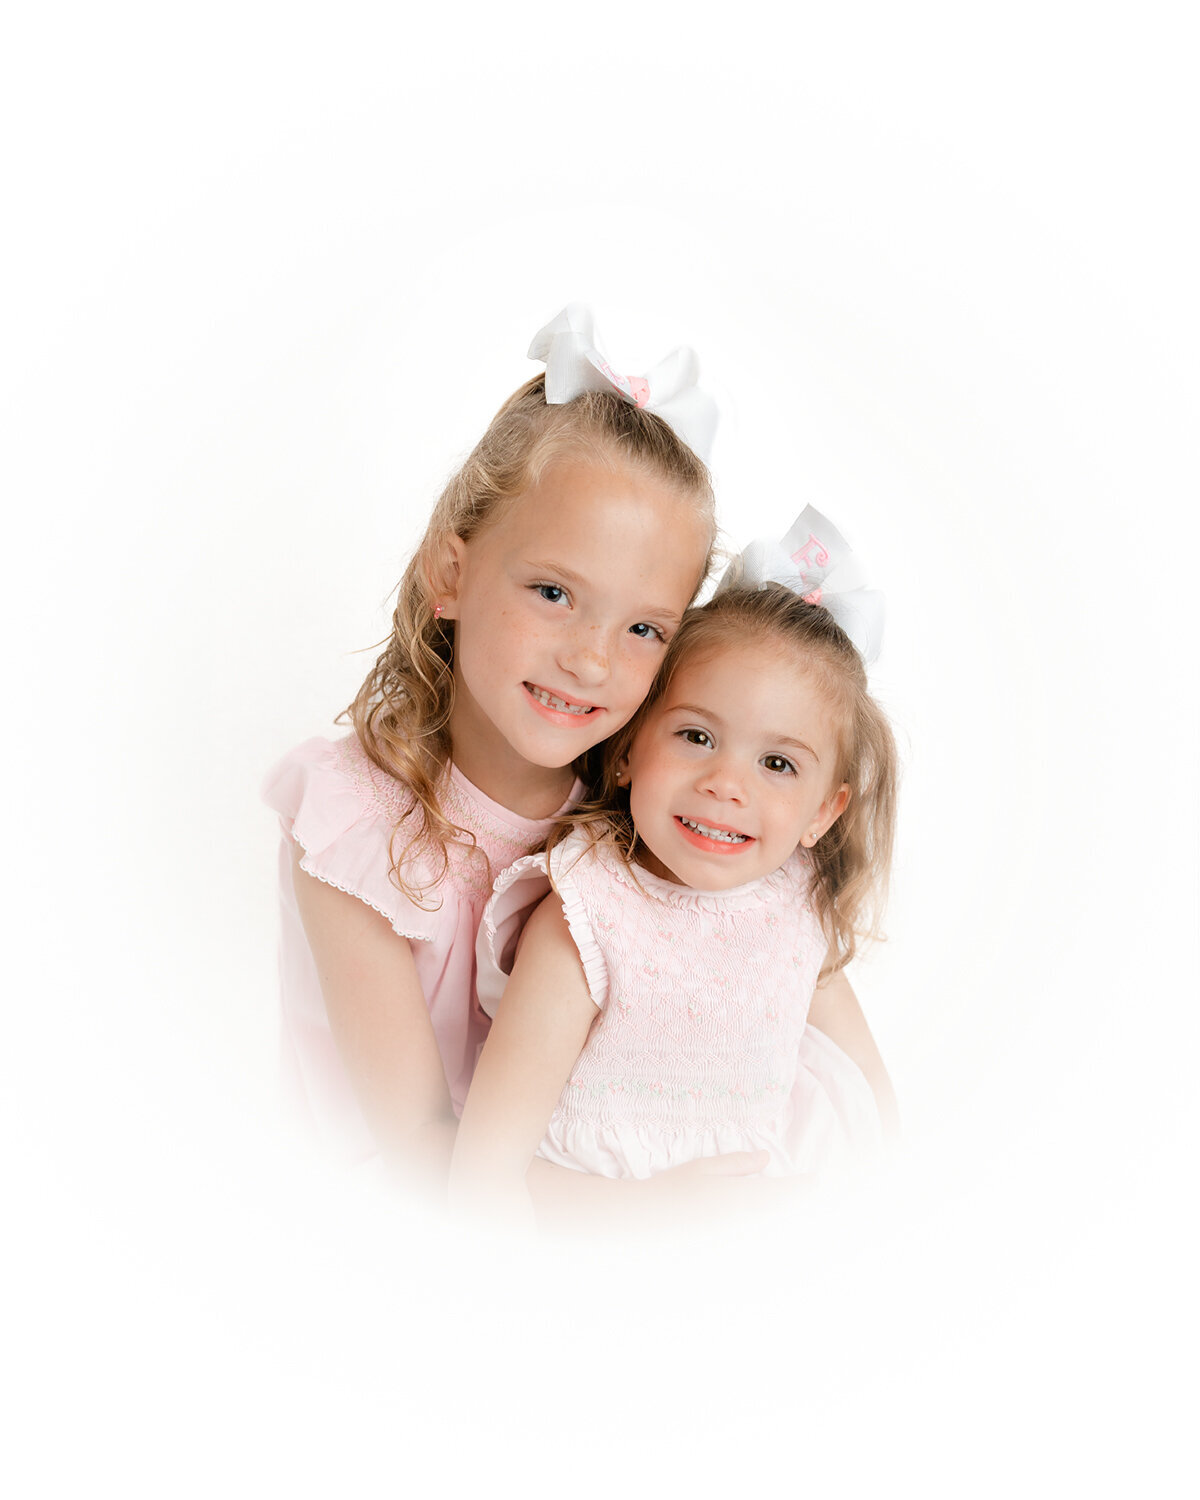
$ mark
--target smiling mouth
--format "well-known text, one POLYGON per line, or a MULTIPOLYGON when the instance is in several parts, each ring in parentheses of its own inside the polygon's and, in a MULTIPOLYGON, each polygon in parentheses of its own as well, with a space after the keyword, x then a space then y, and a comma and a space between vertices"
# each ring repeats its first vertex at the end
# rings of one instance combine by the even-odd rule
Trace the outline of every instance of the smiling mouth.
POLYGON ((598 710, 597 706, 568 700, 551 693, 548 690, 526 681, 523 685, 533 698, 544 706, 558 712, 579 716, 584 716, 598 710))
POLYGON ((733 845, 744 844, 752 841, 750 837, 730 829, 720 828, 680 816, 677 820, 685 828, 711 841, 733 845))

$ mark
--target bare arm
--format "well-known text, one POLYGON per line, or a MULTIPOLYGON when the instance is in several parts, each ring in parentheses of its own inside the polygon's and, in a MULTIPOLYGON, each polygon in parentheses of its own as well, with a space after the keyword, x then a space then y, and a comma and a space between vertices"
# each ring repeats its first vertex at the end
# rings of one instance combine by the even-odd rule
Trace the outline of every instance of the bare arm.
POLYGON ((303 850, 293 847, 293 881, 300 915, 318 972, 331 1029, 351 1079, 357 1099, 383 1151, 411 1184, 435 1193, 443 1189, 453 1143, 455 1120, 438 1047, 408 940, 397 935, 384 917, 360 900, 305 873, 299 863, 303 850))
POLYGON ((897 1104, 891 1081, 855 994, 842 969, 818 983, 808 1014, 808 1022, 831 1040, 854 1061, 866 1078, 874 1094, 886 1137, 893 1137, 899 1133, 899 1118, 897 1104))
POLYGON ((590 996, 582 965, 557 896, 551 893, 534 911, 522 934, 514 966, 474 1076, 458 1132, 450 1178, 451 1206, 469 1213, 483 1212, 517 1223, 532 1224, 532 1207, 524 1180, 548 1122, 598 1012, 590 996))

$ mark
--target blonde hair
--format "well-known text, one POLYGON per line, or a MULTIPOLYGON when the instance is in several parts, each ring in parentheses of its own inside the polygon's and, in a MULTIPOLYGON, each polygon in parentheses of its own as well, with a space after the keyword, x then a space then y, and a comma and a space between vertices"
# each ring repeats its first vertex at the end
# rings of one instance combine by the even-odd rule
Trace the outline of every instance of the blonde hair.
POLYGON ((405 785, 414 800, 393 830, 390 851, 393 881, 417 903, 446 876, 449 843, 474 837, 442 814, 438 790, 452 752, 449 723, 453 702, 453 623, 434 617, 436 593, 450 537, 470 540, 499 518, 506 506, 535 483, 552 460, 576 454, 600 464, 640 468, 694 502, 711 529, 706 576, 715 542, 714 501, 707 467, 661 418, 632 405, 614 392, 590 392, 557 406, 546 403, 544 374, 529 380, 504 403, 469 456, 447 484, 399 584, 391 634, 353 702, 338 719, 350 721, 370 761, 405 785), (435 875, 420 888, 405 880, 400 864, 415 851, 432 857, 435 875))
POLYGON ((684 662, 734 643, 759 642, 765 647, 794 650, 799 671, 813 673, 834 707, 838 757, 831 776, 834 784, 848 783, 850 794, 845 810, 807 853, 813 870, 812 900, 833 952, 822 973, 835 972, 851 960, 863 938, 879 939, 895 826, 897 756, 893 734, 884 713, 869 695, 865 668, 859 653, 826 608, 808 602, 780 584, 751 589, 736 584, 721 587, 708 604, 689 610, 671 641, 656 681, 638 713, 603 745, 593 761, 589 800, 555 826, 548 843, 552 847, 578 826, 594 841, 611 841, 631 866, 639 843, 629 810, 629 790, 618 785, 621 764, 642 725, 665 695, 674 676, 684 662))

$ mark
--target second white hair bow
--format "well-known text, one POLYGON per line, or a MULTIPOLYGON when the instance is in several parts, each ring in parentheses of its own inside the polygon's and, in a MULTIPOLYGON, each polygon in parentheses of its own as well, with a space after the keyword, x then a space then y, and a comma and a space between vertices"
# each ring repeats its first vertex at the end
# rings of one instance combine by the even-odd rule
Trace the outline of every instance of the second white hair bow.
POLYGON ((861 586, 862 571, 845 540, 829 520, 813 507, 806 507, 780 542, 756 539, 734 561, 721 580, 721 588, 735 584, 750 587, 776 581, 802 596, 807 602, 825 606, 868 664, 878 658, 884 621, 884 594, 861 586))
POLYGON ((707 463, 717 423, 717 409, 713 399, 696 386, 700 366, 694 351, 684 346, 675 350, 644 376, 625 376, 614 371, 596 346, 591 311, 582 303, 571 303, 536 335, 528 351, 530 358, 546 363, 546 403, 560 405, 587 391, 616 391, 632 404, 656 414, 707 463))

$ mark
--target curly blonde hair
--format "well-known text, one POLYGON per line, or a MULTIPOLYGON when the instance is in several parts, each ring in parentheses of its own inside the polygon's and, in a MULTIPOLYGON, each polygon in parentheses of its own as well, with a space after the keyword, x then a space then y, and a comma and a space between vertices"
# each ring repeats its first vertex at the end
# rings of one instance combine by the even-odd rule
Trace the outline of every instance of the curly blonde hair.
POLYGON ((434 617, 435 601, 450 536, 468 541, 500 517, 506 507, 534 484, 552 460, 577 455, 600 464, 641 469, 693 501, 709 527, 710 542, 704 577, 711 563, 716 531, 712 487, 707 467, 660 417, 632 405, 614 392, 588 392, 562 405, 546 403, 544 374, 525 383, 504 403, 471 453, 447 484, 399 584, 390 636, 358 693, 338 722, 350 721, 370 761, 408 788, 413 802, 393 830, 390 851, 393 882, 418 904, 445 878, 451 842, 475 843, 472 835, 443 815, 438 792, 452 751, 449 723, 453 702, 454 623, 434 617), (401 864, 415 853, 428 855, 434 872, 420 888, 405 880, 401 864))
POLYGON ((849 785, 850 797, 842 814, 808 852, 813 871, 812 900, 833 952, 822 974, 837 972, 853 958, 862 939, 879 939, 894 836, 898 764, 894 737, 885 715, 869 694, 863 658, 826 608, 808 602, 780 584, 746 588, 735 580, 720 587, 710 602, 688 611, 669 645, 655 683, 637 714, 593 754, 587 801, 555 825, 548 843, 552 848, 574 828, 582 828, 594 842, 610 841, 632 867, 639 842, 630 814, 628 789, 617 784, 623 760, 640 729, 665 695, 682 663, 729 645, 756 641, 771 649, 782 644, 796 653, 798 671, 814 674, 834 709, 838 753, 831 780, 849 785))

